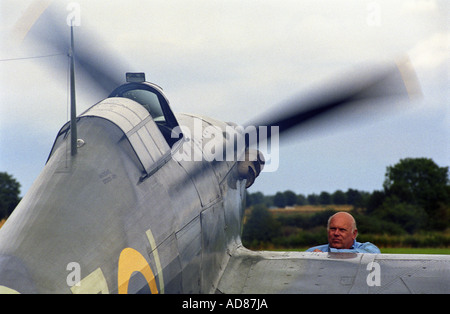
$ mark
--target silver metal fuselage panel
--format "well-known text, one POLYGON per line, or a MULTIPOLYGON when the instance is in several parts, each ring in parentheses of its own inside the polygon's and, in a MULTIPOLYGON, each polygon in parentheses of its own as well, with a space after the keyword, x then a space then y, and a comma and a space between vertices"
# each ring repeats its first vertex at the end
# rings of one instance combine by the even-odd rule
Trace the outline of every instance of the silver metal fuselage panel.
POLYGON ((226 132, 227 124, 207 118, 184 114, 176 114, 176 119, 189 134, 170 147, 152 117, 140 104, 125 98, 108 98, 92 107, 77 118, 78 138, 83 140, 75 156, 70 155, 70 124, 66 124, 59 132, 49 158, 42 172, 0 231, 0 292, 39 293, 143 293, 365 293, 448 293, 450 289, 450 257, 425 255, 337 254, 294 252, 253 252, 243 248, 240 239, 246 182, 237 176, 236 161, 178 160, 172 156, 182 150, 204 154, 206 145, 202 138, 208 127, 218 127, 225 136, 213 139, 228 147, 226 132), (381 269, 380 285, 369 285, 370 267, 375 262, 381 269), (70 282, 73 265, 79 265, 81 284, 73 286, 70 282))
MULTIPOLYGON (((60 132, 48 161, 42 172, 7 222, 0 230, 0 285, 19 292, 40 293, 70 293, 74 291, 66 282, 70 272, 66 269, 72 262, 80 265, 82 279, 95 274, 103 284, 102 292, 114 293, 119 291, 118 273, 121 255, 126 248, 131 248, 143 256, 153 272, 158 292, 173 293, 215 292, 221 271, 205 271, 205 269, 224 269, 228 260, 227 248, 235 245, 239 239, 231 225, 240 227, 245 182, 235 180, 231 186, 228 179, 232 174, 233 163, 224 165, 207 162, 178 162, 170 157, 171 150, 151 116, 139 104, 125 98, 108 98, 89 109, 78 117, 78 137, 85 142, 75 157, 70 157, 70 128, 60 132), (190 173, 201 166, 208 175, 190 177, 190 173)), ((137 271, 129 280, 128 292, 145 292, 148 284, 137 271)), ((186 122, 192 117, 179 115, 180 120, 186 122)), ((84 291, 93 293, 94 286, 84 291)), ((177 149, 176 143, 171 149, 177 149)))

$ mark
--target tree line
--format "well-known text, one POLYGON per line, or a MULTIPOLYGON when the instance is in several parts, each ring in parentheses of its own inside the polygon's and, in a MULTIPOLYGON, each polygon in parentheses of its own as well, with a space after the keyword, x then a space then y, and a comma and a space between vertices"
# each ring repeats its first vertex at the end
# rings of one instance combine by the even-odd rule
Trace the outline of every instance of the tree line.
POLYGON ((337 190, 335 192, 331 193, 323 191, 318 194, 314 193, 306 195, 304 194, 297 194, 291 190, 287 190, 283 192, 278 192, 274 195, 265 195, 261 192, 249 193, 247 191, 246 200, 246 206, 251 206, 261 204, 270 207, 282 208, 291 206, 314 205, 353 205, 359 207, 363 207, 365 203, 369 200, 371 194, 367 192, 353 189, 348 189, 347 191, 337 190))
POLYGON ((0 172, 0 220, 5 219, 10 215, 21 200, 20 196, 20 189, 21 185, 14 177, 6 172, 0 172))
MULTIPOLYGON (((279 237, 287 234, 292 235, 293 230, 298 231, 311 230, 325 225, 333 205, 351 205, 353 214, 357 220, 359 233, 396 235, 411 234, 419 232, 450 232, 450 190, 449 167, 439 167, 433 160, 426 158, 407 158, 401 160, 395 165, 386 167, 385 180, 381 189, 371 192, 360 191, 355 189, 349 189, 345 192, 340 190, 331 193, 322 191, 318 194, 297 194, 290 190, 267 196, 260 192, 246 194, 247 206, 253 209, 244 229, 243 240, 248 241, 279 237), (270 207, 283 207, 297 205, 318 205, 331 206, 328 212, 306 216, 274 217, 267 212, 270 207), (257 231, 252 230, 252 224, 257 231)), ((5 172, 0 172, 0 220, 9 216, 20 201, 20 183, 15 180, 13 176, 5 172)))
POLYGON ((417 241, 422 245, 432 243, 446 246, 450 246, 450 190, 449 167, 439 167, 433 160, 426 158, 407 158, 400 160, 396 165, 386 167, 385 179, 381 189, 371 192, 359 191, 351 188, 346 191, 324 192, 309 195, 297 194, 290 190, 267 196, 259 192, 247 194, 247 204, 250 213, 247 218, 243 234, 243 243, 248 246, 254 246, 263 243, 272 243, 283 246, 306 246, 314 244, 326 243, 326 223, 329 216, 335 212, 333 205, 352 205, 351 212, 357 222, 360 237, 369 241, 385 241, 388 246, 390 239, 397 239, 418 245, 417 241), (273 207, 280 208, 297 205, 324 205, 327 210, 312 214, 294 214, 284 215, 271 213, 269 209, 273 207), (426 235, 416 239, 418 234, 426 235))

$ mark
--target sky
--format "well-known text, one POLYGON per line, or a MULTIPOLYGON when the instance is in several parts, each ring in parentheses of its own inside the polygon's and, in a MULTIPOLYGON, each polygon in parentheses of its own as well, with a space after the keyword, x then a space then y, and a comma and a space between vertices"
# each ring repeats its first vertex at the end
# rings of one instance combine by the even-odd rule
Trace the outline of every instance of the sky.
MULTIPOLYGON (((162 86, 174 112, 193 113, 242 124, 263 112, 277 108, 290 99, 326 89, 348 78, 348 72, 365 68, 367 64, 382 64, 407 55, 415 69, 423 96, 410 102, 396 103, 396 110, 364 115, 356 114, 323 123, 314 128, 299 131, 282 140, 279 151, 279 165, 276 171, 262 173, 248 192, 260 191, 267 195, 286 190, 307 194, 352 189, 371 192, 382 189, 386 167, 394 165, 404 158, 428 157, 441 167, 450 166, 450 95, 449 86, 450 52, 449 1, 426 0, 384 1, 342 0, 295 1, 255 0, 158 0, 146 1, 102 0, 88 1, 42 0, 63 18, 73 13, 79 19, 74 33, 81 41, 84 34, 95 33, 100 40, 95 44, 114 56, 119 56, 129 64, 129 71, 145 71, 148 80, 162 86)), ((20 41, 28 24, 32 25, 33 16, 22 18, 32 0, 0 0, 0 171, 13 175, 21 183, 23 196, 43 169, 58 130, 68 120, 67 91, 67 57, 62 55, 43 58, 31 58, 55 54, 51 47, 28 40, 20 41)), ((102 99, 103 95, 77 76, 77 109, 80 113, 102 99)))

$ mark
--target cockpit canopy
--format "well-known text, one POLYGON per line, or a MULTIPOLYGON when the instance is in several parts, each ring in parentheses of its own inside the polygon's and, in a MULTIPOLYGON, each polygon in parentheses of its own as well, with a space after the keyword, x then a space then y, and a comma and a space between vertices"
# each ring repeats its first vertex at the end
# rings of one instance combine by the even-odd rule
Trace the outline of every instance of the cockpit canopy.
POLYGON ((148 111, 155 121, 165 121, 164 114, 159 100, 157 95, 151 91, 144 89, 135 89, 133 86, 131 89, 120 92, 114 97, 122 97, 130 99, 135 101, 141 104, 148 111))
MULTIPOLYGON (((159 159, 170 153, 170 149, 183 135, 178 132, 179 137, 172 137, 172 130, 179 125, 161 88, 154 84, 136 80, 120 86, 113 91, 107 98, 88 109, 77 118, 77 124, 82 123, 84 118, 93 117, 105 119, 119 127, 125 135, 136 154, 138 159, 147 173, 156 166, 158 166, 159 159)), ((48 160, 50 159, 54 152, 66 138, 71 126, 69 121, 62 128, 58 134, 51 151, 48 160)))
POLYGON ((172 138, 172 129, 178 126, 178 123, 171 109, 170 109, 168 100, 164 96, 160 87, 154 84, 147 82, 139 82, 133 81, 116 88, 108 97, 121 97, 130 99, 142 105, 150 114, 170 146, 171 146, 180 138, 172 138))

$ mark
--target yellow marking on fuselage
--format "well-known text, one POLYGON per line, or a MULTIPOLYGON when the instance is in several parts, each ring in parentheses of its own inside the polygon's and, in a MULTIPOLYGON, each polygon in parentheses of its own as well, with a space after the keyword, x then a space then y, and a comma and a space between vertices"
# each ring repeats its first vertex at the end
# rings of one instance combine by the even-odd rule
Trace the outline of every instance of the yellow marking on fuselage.
POLYGON ((155 278, 150 266, 145 259, 139 252, 134 249, 130 248, 125 248, 121 253, 119 258, 118 269, 118 294, 128 294, 128 289, 129 281, 133 273, 137 271, 141 273, 145 278, 151 290, 152 294, 158 294, 158 290, 156 285, 155 278))
POLYGON ((156 242, 150 229, 146 232, 147 236, 151 246, 153 253, 157 269, 159 282, 160 289, 160 293, 164 295, 164 286, 163 275, 159 254, 156 248, 156 242))

